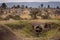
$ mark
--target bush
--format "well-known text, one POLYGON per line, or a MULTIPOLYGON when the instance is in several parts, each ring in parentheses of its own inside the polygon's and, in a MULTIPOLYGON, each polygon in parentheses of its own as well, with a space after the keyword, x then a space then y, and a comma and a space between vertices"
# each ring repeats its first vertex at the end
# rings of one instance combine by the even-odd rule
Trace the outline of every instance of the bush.
POLYGON ((13 16, 15 17, 11 17, 16 20, 20 20, 20 16, 18 15, 13 16))
POLYGON ((16 20, 20 20, 21 19, 19 15, 14 15, 16 16, 10 15, 9 15, 3 20, 9 20, 10 18, 16 20))
POLYGON ((3 20, 2 16, 1 18, 0 16, 0 20, 3 20))

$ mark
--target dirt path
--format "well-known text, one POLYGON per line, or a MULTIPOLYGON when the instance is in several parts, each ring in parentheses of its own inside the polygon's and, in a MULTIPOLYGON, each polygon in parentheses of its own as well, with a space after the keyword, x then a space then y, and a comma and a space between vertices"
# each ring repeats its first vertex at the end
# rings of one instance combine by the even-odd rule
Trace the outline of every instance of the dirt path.
POLYGON ((11 29, 3 26, 0 26, 0 40, 22 40, 22 38, 18 38, 12 31, 11 29), (5 29, 6 30, 1 30, 1 29, 5 29))

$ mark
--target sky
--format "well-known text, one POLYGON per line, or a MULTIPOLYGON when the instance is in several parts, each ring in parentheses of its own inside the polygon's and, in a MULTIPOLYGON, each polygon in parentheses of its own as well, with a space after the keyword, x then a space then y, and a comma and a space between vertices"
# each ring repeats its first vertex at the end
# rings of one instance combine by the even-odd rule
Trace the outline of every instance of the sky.
POLYGON ((51 1, 55 2, 56 1, 60 2, 60 0, 0 0, 0 3, 7 2, 49 2, 51 1))

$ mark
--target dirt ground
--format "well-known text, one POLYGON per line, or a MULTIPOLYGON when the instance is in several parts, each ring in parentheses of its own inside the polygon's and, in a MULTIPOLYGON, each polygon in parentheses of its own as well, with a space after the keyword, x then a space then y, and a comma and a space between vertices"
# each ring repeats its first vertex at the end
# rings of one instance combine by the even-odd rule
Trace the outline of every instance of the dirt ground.
POLYGON ((7 28, 3 26, 0 26, 0 40, 22 40, 22 39, 17 37, 12 31, 10 28, 7 28), (3 29, 3 30, 2 31, 2 29, 3 29))

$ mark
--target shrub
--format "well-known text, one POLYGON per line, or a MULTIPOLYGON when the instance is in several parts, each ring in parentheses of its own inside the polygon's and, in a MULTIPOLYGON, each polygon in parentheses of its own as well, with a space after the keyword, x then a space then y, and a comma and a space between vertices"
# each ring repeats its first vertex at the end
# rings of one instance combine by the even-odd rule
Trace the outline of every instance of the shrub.
POLYGON ((0 16, 0 20, 3 20, 2 16, 1 18, 0 16))
POLYGON ((9 20, 10 18, 16 20, 20 20, 21 19, 19 15, 14 15, 16 16, 10 15, 9 15, 3 20, 9 20))
POLYGON ((15 17, 11 17, 16 20, 20 20, 20 16, 18 15, 13 16, 15 17))

